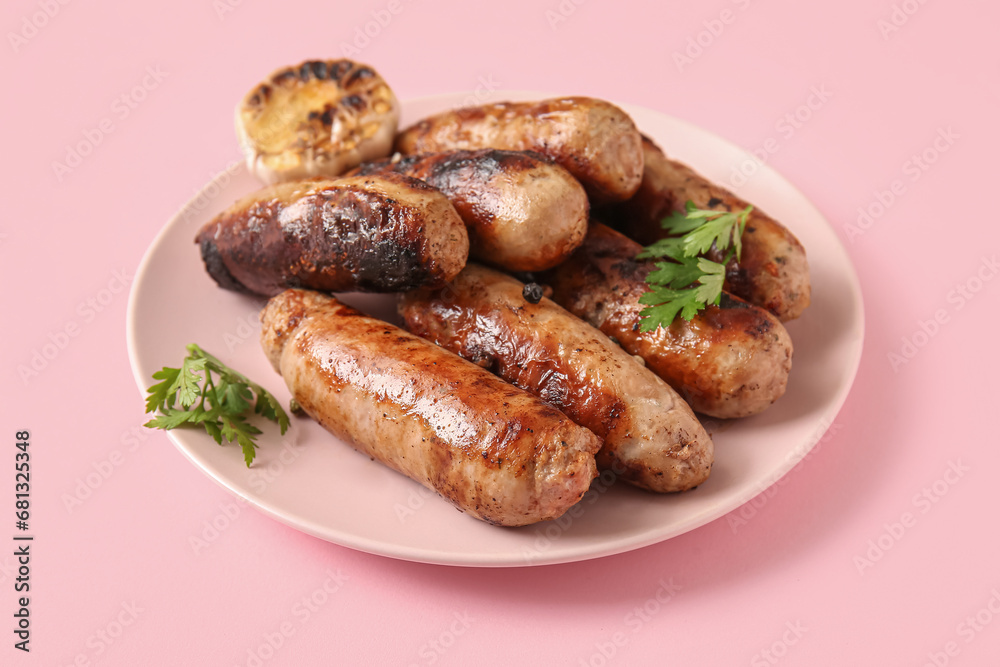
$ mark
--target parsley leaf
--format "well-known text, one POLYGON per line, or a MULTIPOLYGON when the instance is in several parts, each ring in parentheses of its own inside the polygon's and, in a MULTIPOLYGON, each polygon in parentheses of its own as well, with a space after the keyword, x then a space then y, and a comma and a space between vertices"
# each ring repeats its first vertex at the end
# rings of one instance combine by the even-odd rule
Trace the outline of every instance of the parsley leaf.
POLYGON ((732 243, 736 250, 737 260, 741 255, 741 238, 750 213, 754 209, 751 205, 739 212, 732 212, 698 209, 689 201, 686 205, 686 215, 675 212, 661 223, 670 233, 684 236, 680 240, 684 256, 691 257, 708 252, 714 244, 719 250, 724 250, 732 243))
POLYGON ((699 288, 689 288, 678 290, 661 287, 657 287, 640 297, 639 302, 649 306, 641 311, 640 331, 645 332, 652 331, 661 326, 665 328, 669 326, 679 313, 689 320, 700 310, 697 294, 699 288))
POLYGON ((662 221, 662 225, 671 235, 643 248, 635 259, 667 259, 655 263, 656 269, 647 275, 646 281, 652 289, 638 300, 647 307, 641 311, 640 331, 646 332, 670 325, 678 315, 689 321, 709 304, 719 305, 725 277, 725 266, 732 257, 741 258, 741 240, 752 206, 738 212, 731 212, 699 209, 689 200, 685 207, 685 213, 675 212, 662 221), (722 263, 714 262, 701 256, 713 247, 721 251, 729 249, 722 263))
POLYGON ((184 426, 201 427, 220 445, 225 441, 236 442, 241 446, 247 468, 253 462, 256 452, 256 436, 263 432, 246 419, 253 413, 278 423, 282 436, 290 425, 288 416, 276 398, 262 387, 194 344, 186 346, 189 354, 183 361, 180 368, 165 367, 153 374, 153 379, 162 381, 147 388, 146 412, 160 412, 153 419, 146 423, 146 427, 168 430, 184 426))
POLYGON ((703 273, 699 265, 699 258, 680 258, 675 262, 659 262, 654 265, 658 268, 647 276, 647 283, 652 284, 666 286, 676 290, 683 288, 699 280, 703 273))

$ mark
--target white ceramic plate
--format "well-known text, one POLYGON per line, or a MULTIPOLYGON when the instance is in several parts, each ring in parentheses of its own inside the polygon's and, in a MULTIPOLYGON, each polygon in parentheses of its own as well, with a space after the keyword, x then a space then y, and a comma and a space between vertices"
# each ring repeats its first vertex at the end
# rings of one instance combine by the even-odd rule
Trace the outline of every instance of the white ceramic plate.
MULTIPOLYGON (((796 349, 787 394, 764 414, 735 422, 707 424, 716 444, 716 460, 710 480, 692 492, 662 497, 597 480, 581 503, 561 520, 515 529, 497 528, 468 517, 431 492, 343 444, 307 418, 297 418, 284 438, 268 422, 254 466, 247 470, 237 445, 219 446, 203 431, 177 429, 167 434, 185 456, 219 484, 281 522, 328 541, 375 554, 422 562, 469 566, 512 566, 568 562, 624 552, 664 540, 706 524, 743 504, 775 482, 805 456, 827 429, 845 400, 859 364, 863 340, 863 308, 858 279, 839 240, 823 217, 794 187, 768 167, 761 167, 738 192, 789 226, 808 250, 813 282, 812 304, 801 319, 788 325, 796 349)), ((185 344, 195 342, 268 388, 287 404, 290 395, 259 349, 257 314, 263 301, 219 289, 204 271, 194 238, 201 225, 239 197, 260 187, 242 166, 215 179, 164 227, 145 254, 132 289, 127 318, 129 354, 135 378, 143 394, 154 372, 165 365, 176 366, 185 355, 185 344)), ((743 150, 703 130, 654 111, 623 104, 640 128, 672 155, 727 186, 733 168, 752 158, 743 150)), ((430 113, 468 103, 468 94, 417 99, 403 105, 404 126, 430 113)), ((343 299, 371 314, 395 320, 392 297, 352 294, 343 299)), ((501 92, 494 99, 540 99, 550 94, 501 92)))

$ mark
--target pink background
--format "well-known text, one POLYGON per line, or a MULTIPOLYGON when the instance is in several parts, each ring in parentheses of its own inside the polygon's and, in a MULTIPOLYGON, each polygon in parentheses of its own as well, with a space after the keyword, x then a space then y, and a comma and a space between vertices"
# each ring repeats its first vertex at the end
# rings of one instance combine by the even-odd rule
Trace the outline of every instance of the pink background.
MULTIPOLYGON (((469 2, 423 0, 331 2, 230 0, 165 3, 10 0, 0 8, 4 216, 0 220, 0 264, 3 274, 3 457, 7 461, 0 507, 13 505, 14 432, 27 427, 32 433, 32 653, 16 651, 8 628, 0 663, 152 665, 171 664, 254 665, 330 664, 720 664, 781 665, 996 664, 1000 653, 1000 566, 996 356, 998 226, 988 197, 995 193, 1000 55, 994 31, 1000 15, 994 2, 718 0, 709 3, 503 2, 484 8, 469 2), (365 25, 391 8, 401 9, 355 57, 376 66, 402 98, 474 89, 486 82, 507 89, 557 90, 635 103, 690 121, 751 150, 771 147, 768 162, 804 192, 833 224, 855 263, 865 294, 867 334, 861 369, 830 441, 752 505, 678 538, 624 555, 567 565, 503 570, 460 569, 407 563, 353 551, 303 535, 247 508, 198 556, 188 543, 233 500, 178 453, 162 433, 142 431, 143 407, 126 357, 126 283, 158 230, 205 182, 239 157, 232 127, 232 108, 243 92, 276 67, 314 57, 337 57, 365 25), (70 173, 57 174, 52 165, 89 135, 101 141, 70 173), (96 490, 71 511, 63 501, 88 475, 111 468, 96 490), (35 377, 18 374, 51 339, 64 344, 35 377), (809 100, 813 90, 827 91, 806 120, 792 129, 781 119, 809 100), (344 581, 310 611, 300 601, 321 590, 333 572, 344 581), (862 207, 879 213, 879 199, 889 203, 859 234, 848 234, 862 207), (664 580, 681 587, 667 604, 652 603, 664 580), (674 58, 699 37, 705 46, 683 67, 674 58), (934 163, 914 172, 912 157, 927 150, 934 163), (120 101, 145 79, 131 109, 120 101)), ((0 554, 0 609, 12 628, 14 560, 6 546, 0 554)))

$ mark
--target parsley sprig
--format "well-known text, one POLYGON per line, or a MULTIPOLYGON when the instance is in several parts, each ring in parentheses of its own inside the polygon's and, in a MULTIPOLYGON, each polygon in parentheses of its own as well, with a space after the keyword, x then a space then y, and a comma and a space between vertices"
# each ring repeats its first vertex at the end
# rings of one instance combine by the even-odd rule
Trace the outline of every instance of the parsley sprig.
POLYGON ((246 465, 250 466, 255 457, 256 437, 262 431, 246 420, 253 413, 278 423, 282 436, 290 425, 288 416, 275 397, 262 387, 228 366, 195 344, 187 345, 188 354, 180 368, 165 367, 153 374, 153 378, 162 381, 147 388, 146 412, 160 412, 155 418, 146 423, 145 427, 169 430, 183 426, 194 427, 201 426, 219 443, 236 441, 241 445, 246 465))
POLYGON ((719 305, 725 275, 725 266, 733 256, 740 259, 742 247, 741 240, 752 206, 738 212, 730 212, 699 209, 689 200, 684 213, 674 212, 661 222, 670 235, 646 247, 637 255, 637 259, 657 258, 656 269, 647 275, 646 281, 652 289, 640 298, 639 302, 648 306, 640 312, 640 330, 646 332, 670 325, 678 315, 689 321, 709 304, 719 305), (713 247, 721 251, 727 251, 722 262, 715 262, 701 256, 713 247))

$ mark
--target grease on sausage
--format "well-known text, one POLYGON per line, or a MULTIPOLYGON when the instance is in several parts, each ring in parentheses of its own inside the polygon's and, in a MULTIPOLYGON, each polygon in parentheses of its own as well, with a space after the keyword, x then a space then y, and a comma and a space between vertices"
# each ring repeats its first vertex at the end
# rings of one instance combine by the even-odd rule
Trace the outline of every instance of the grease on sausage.
POLYGON ((584 189, 565 169, 537 153, 491 149, 415 155, 366 163, 351 173, 364 175, 394 172, 417 178, 440 190, 453 204, 467 226, 470 239, 470 255, 481 261, 512 271, 535 271, 550 268, 565 260, 584 239, 589 215, 589 203, 584 189))
POLYGON ((602 100, 585 97, 565 97, 532 102, 506 102, 470 107, 444 112, 423 120, 400 132, 396 140, 396 150, 409 154, 465 149, 495 148, 513 150, 532 150, 545 154, 564 167, 581 182, 594 202, 622 201, 633 195, 642 180, 643 158, 640 134, 629 116, 617 106, 602 100))
POLYGON ((364 453, 434 490, 468 514, 491 523, 510 526, 523 525, 560 516, 583 496, 597 472, 594 455, 600 447, 599 439, 548 404, 426 340, 352 309, 331 297, 307 290, 288 290, 270 300, 261 315, 263 350, 304 410, 328 430, 364 453))
POLYGON ((531 304, 523 296, 524 284, 509 276, 471 263, 448 286, 434 291, 420 290, 402 295, 399 309, 408 329, 439 344, 558 407, 580 425, 589 428, 605 441, 597 459, 600 468, 611 470, 630 483, 655 492, 684 491, 700 484, 708 477, 713 460, 713 443, 689 407, 668 385, 597 330, 546 298, 531 304))
POLYGON ((650 290, 645 281, 647 274, 655 269, 654 262, 635 260, 641 246, 618 232, 594 222, 583 245, 566 263, 538 277, 552 287, 552 299, 619 342, 625 350, 644 359, 648 368, 665 380, 698 412, 718 418, 744 417, 761 412, 784 394, 791 367, 793 347, 788 333, 775 316, 725 292, 718 306, 709 305, 689 322, 679 317, 669 326, 648 332, 640 331, 640 313, 645 307, 638 299, 650 290))
POLYGON ((272 296, 291 286, 333 291, 393 292, 428 285, 441 285, 459 272, 468 258, 468 233, 453 206, 443 195, 421 181, 397 174, 331 179, 314 179, 277 184, 248 195, 206 224, 196 236, 208 273, 224 288, 272 296))
MULTIPOLYGON (((811 292, 808 264, 803 246, 787 228, 755 207, 749 216, 742 238, 741 260, 732 259, 727 266, 725 289, 755 305, 766 308, 784 322, 799 317, 809 304, 811 292)), ((683 212, 687 202, 691 200, 697 208, 739 212, 747 208, 748 203, 727 190, 713 183, 682 163, 669 158, 648 137, 643 137, 644 172, 641 186, 631 200, 603 208, 597 216, 641 244, 648 245, 666 235, 660 221, 672 212, 683 212)), ((714 261, 723 261, 724 254, 714 250, 707 256, 714 261)))

